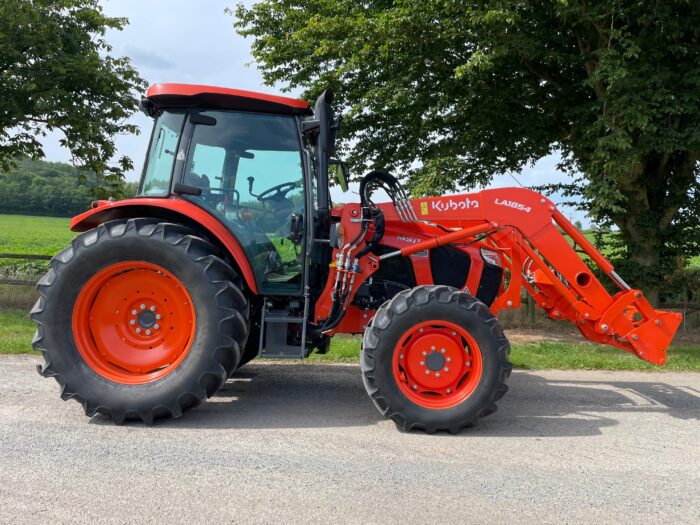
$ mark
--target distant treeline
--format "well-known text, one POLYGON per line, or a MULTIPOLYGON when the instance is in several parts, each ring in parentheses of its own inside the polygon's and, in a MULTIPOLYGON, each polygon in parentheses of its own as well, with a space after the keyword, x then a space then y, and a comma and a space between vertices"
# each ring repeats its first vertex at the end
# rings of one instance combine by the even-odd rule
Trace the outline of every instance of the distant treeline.
MULTIPOLYGON (((94 174, 84 172, 68 164, 27 159, 19 159, 9 172, 0 172, 0 213, 54 216, 72 216, 87 210, 90 203, 94 199, 92 191, 98 183, 94 174)), ((136 183, 126 183, 126 193, 131 196, 136 193, 136 183)))

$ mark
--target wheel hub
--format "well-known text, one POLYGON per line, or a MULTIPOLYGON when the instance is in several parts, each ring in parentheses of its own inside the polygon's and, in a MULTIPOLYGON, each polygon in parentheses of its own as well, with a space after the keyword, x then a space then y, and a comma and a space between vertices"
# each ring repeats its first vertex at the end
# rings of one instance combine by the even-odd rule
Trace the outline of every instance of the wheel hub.
POLYGON ((141 383, 154 380, 174 370, 188 352, 194 335, 195 321, 194 310, 188 293, 178 279, 161 267, 151 263, 135 261, 114 264, 99 271, 85 284, 76 301, 73 314, 73 332, 77 348, 89 366, 98 373, 111 380, 124 383, 141 383))
POLYGON ((442 354, 438 352, 432 352, 426 357, 425 362, 427 368, 433 371, 439 371, 444 368, 446 361, 442 354))
POLYGON ((445 408, 456 405, 468 397, 476 386, 481 374, 481 353, 475 340, 464 328, 446 321, 428 321, 415 326, 405 333, 397 345, 394 354, 394 375, 400 388, 411 400, 422 406, 430 408, 445 408))
MULTIPOLYGON (((153 327, 156 323, 156 315, 153 311, 149 310, 143 310, 138 314, 137 319, 138 324, 143 328, 149 328, 153 327)), ((153 308, 155 312, 155 307, 153 307, 153 308)))

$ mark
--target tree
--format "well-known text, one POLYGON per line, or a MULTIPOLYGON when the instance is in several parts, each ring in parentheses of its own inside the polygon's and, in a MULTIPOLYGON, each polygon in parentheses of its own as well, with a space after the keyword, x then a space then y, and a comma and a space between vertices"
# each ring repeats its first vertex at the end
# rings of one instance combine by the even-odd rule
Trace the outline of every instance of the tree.
POLYGON ((345 114, 345 142, 351 161, 364 165, 378 165, 404 171, 413 194, 418 195, 470 187, 489 181, 493 174, 515 171, 556 150, 562 155, 562 167, 576 179, 570 184, 545 189, 565 191, 602 226, 618 226, 623 249, 617 253, 633 283, 650 289, 653 301, 666 275, 700 250, 698 215, 698 162, 700 139, 700 4, 690 0, 528 1, 380 0, 279 0, 237 7, 235 27, 241 35, 253 38, 253 54, 268 84, 283 83, 289 88, 302 87, 309 100, 328 85, 336 90, 345 114))
POLYGON ((111 48, 104 38, 108 29, 122 30, 127 19, 106 17, 96 0, 13 0, 0 3, 0 170, 8 170, 14 158, 23 157, 41 158, 43 154, 40 138, 49 131, 60 130, 64 136, 60 143, 71 150, 75 164, 95 173, 103 174, 107 187, 95 193, 111 193, 119 189, 124 172, 133 167, 129 157, 121 157, 114 165, 110 162, 115 154, 114 136, 121 133, 138 133, 137 127, 124 121, 136 110, 135 92, 144 90, 144 82, 127 59, 110 56, 111 48))
MULTIPOLYGON (((49 162, 24 158, 13 159, 14 166, 5 172, 0 172, 0 213, 58 216, 73 216, 88 210, 90 204, 95 198, 95 189, 98 185, 100 179, 94 174, 65 163, 49 162)), ((120 189, 122 197, 133 197, 136 192, 136 183, 130 182, 122 184, 120 189)))

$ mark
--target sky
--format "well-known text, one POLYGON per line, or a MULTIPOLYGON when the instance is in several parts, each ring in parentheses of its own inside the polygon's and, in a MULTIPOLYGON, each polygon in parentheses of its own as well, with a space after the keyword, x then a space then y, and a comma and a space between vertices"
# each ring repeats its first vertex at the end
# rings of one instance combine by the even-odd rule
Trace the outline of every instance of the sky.
MULTIPOLYGON (((233 17, 224 13, 226 7, 234 8, 238 0, 104 0, 102 4, 107 15, 129 18, 129 24, 121 31, 110 31, 106 38, 113 47, 112 55, 130 57, 134 66, 150 85, 162 82, 174 82, 204 84, 272 93, 280 93, 278 88, 263 85, 262 76, 254 64, 250 51, 250 42, 235 33, 233 26, 233 17)), ((127 175, 127 180, 137 180, 140 174, 147 148, 152 120, 139 112, 130 120, 141 129, 140 135, 117 137, 118 157, 125 155, 133 159, 135 170, 127 175)), ((513 175, 522 185, 527 186, 563 181, 567 177, 556 169, 558 155, 552 155, 542 159, 533 166, 513 175)), ((70 162, 70 153, 58 144, 58 134, 50 134, 43 143, 47 160, 70 162)), ((504 187, 518 185, 511 175, 495 176, 489 187, 504 187)), ((565 213, 573 220, 580 220, 587 226, 589 222, 583 213, 565 209, 565 213)), ((332 192, 333 199, 340 202, 356 199, 351 195, 343 195, 337 187, 332 192)), ((351 185, 350 191, 356 190, 356 185, 351 185)), ((299 93, 290 92, 291 97, 299 93)))

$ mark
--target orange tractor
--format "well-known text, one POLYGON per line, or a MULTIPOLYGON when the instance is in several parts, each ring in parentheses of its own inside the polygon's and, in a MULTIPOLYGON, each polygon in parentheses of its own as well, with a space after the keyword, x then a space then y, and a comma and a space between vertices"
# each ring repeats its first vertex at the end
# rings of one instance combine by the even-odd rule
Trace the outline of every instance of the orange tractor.
POLYGON ((364 385, 379 411, 402 428, 457 432, 491 413, 507 389, 509 344, 496 317, 501 309, 519 307, 523 287, 551 318, 573 322, 587 339, 620 348, 659 365, 681 321, 680 315, 653 309, 639 290, 630 289, 600 252, 543 196, 520 187, 410 200, 395 177, 385 171, 372 171, 361 180, 358 203, 331 206, 329 176, 345 187, 345 165, 332 157, 339 120, 333 115, 331 91, 320 96, 313 109, 302 100, 229 89, 193 85, 163 84, 151 87, 140 106, 155 122, 137 198, 120 201, 99 201, 71 222, 72 231, 83 232, 51 261, 51 269, 37 285, 40 298, 30 314, 38 328, 32 346, 45 354, 41 374, 59 381, 62 398, 79 400, 88 416, 103 412, 115 421, 176 417, 215 393, 235 371, 253 358, 305 358, 312 352, 326 353, 335 333, 364 334, 360 362, 364 385), (588 265, 596 265, 619 291, 611 295, 588 265), (389 196, 389 202, 376 204, 379 189, 389 196))

